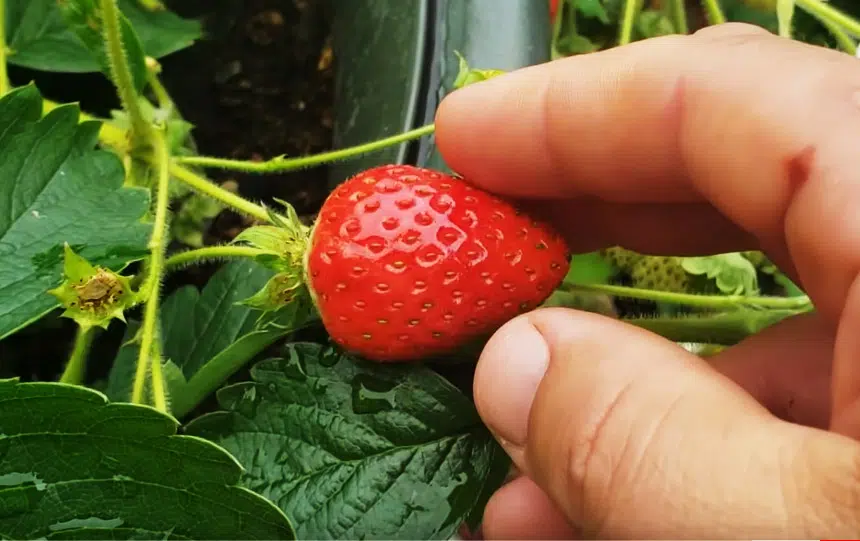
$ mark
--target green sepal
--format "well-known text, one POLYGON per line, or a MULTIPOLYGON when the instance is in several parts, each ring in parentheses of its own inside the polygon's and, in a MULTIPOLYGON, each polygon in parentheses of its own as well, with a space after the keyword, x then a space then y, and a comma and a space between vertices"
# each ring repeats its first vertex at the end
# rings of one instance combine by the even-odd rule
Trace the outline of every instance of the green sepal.
POLYGON ((458 51, 453 52, 459 58, 459 72, 453 83, 453 88, 458 89, 468 85, 484 81, 506 73, 505 71, 496 69, 480 69, 470 68, 465 58, 458 51))
POLYGON ((265 286, 252 296, 237 304, 248 306, 266 312, 276 311, 306 295, 307 289, 301 276, 290 272, 281 272, 269 279, 265 286))
POLYGON ((264 225, 254 226, 244 230, 233 239, 232 243, 243 243, 267 252, 256 258, 258 262, 277 272, 289 273, 300 278, 303 274, 303 263, 305 252, 308 248, 310 228, 302 224, 293 207, 288 203, 275 199, 284 206, 286 217, 267 209, 272 225, 264 225))
POLYGON ((136 296, 132 288, 129 278, 102 267, 93 266, 89 261, 74 252, 68 243, 64 243, 64 281, 57 287, 46 292, 56 297, 65 309, 61 316, 73 319, 82 328, 100 327, 106 329, 113 318, 125 322, 124 311, 136 304, 136 296))

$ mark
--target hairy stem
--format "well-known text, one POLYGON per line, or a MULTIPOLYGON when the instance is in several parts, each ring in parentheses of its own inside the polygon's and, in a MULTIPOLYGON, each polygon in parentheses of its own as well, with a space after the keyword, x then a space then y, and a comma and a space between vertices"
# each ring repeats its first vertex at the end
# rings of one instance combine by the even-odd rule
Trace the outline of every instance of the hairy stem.
POLYGON ((620 22, 618 45, 623 46, 629 44, 632 40, 632 33, 636 17, 640 9, 642 0, 625 0, 624 4, 623 15, 620 22))
POLYGON ((187 165, 234 170, 251 173, 276 173, 306 168, 332 162, 344 160, 379 150, 433 133, 436 125, 430 124, 425 126, 382 139, 343 149, 301 157, 291 158, 278 157, 262 162, 256 162, 201 156, 178 157, 174 159, 175 163, 187 165))
POLYGON ((164 379, 162 371, 162 357, 161 348, 159 342, 155 341, 152 346, 150 381, 151 396, 154 407, 158 410, 164 412, 168 412, 167 393, 164 379))
POLYGON ((671 0, 671 14, 677 31, 682 34, 687 34, 689 31, 687 20, 686 5, 686 0, 671 0))
POLYGON ((147 75, 147 81, 154 94, 159 107, 169 112, 173 107, 173 102, 168 92, 161 82, 159 75, 161 71, 161 67, 157 60, 148 56, 146 59, 147 75))
POLYGON ((103 35, 112 79, 123 107, 129 115, 133 135, 148 141, 151 137, 152 127, 147 123, 137 100, 138 98, 124 48, 122 43, 119 13, 116 0, 100 0, 104 30, 103 35))
POLYGON ((266 209, 214 184, 205 178, 177 163, 175 158, 169 167, 170 175, 200 193, 225 204, 239 212, 267 223, 270 221, 269 216, 266 209))
POLYGON ((60 378, 60 383, 79 385, 83 385, 86 369, 87 357, 95 332, 93 327, 86 327, 78 326, 74 340, 71 354, 64 370, 60 378))
POLYGON ((603 284, 566 284, 561 285, 560 290, 575 292, 579 291, 598 292, 620 297, 632 298, 670 304, 677 304, 706 309, 723 310, 730 310, 744 308, 803 311, 809 311, 813 309, 810 299, 806 296, 790 297, 767 297, 732 295, 705 295, 676 293, 603 284))
POLYGON ((165 271, 168 272, 178 267, 182 267, 187 265, 203 263, 209 261, 236 258, 254 258, 271 252, 256 248, 245 246, 223 245, 221 246, 212 246, 180 252, 169 257, 165 262, 165 271))
POLYGON ((796 0, 796 5, 817 18, 822 21, 828 21, 832 24, 841 27, 850 34, 855 37, 860 37, 860 22, 847 14, 821 0, 796 0))
POLYGON ((718 0, 702 0, 702 4, 707 16, 708 21, 712 25, 716 25, 726 23, 727 21, 726 17, 718 0))
MULTIPOLYGON (((269 216, 266 209, 218 186, 202 176, 179 164, 174 162, 169 164, 169 174, 175 179, 186 184, 196 191, 223 203, 240 213, 250 216, 267 223, 269 222, 269 216)), ((98 120, 102 122, 99 138, 101 143, 124 155, 128 153, 128 136, 125 131, 106 120, 97 118, 82 112, 80 116, 81 121, 98 120)), ((47 112, 57 107, 57 103, 46 100, 43 103, 43 111, 47 112)))
MULTIPOLYGON (((164 271, 165 245, 169 197, 169 155, 163 131, 154 131, 154 165, 157 173, 156 202, 153 231, 149 244, 150 255, 147 268, 147 278, 141 289, 145 296, 145 302, 141 333, 140 348, 131 401, 135 403, 142 403, 144 386, 147 374, 152 372, 153 380, 161 381, 160 359, 153 359, 153 351, 158 347, 154 344, 158 334, 158 319, 161 279, 164 271)), ((166 412, 166 401, 162 388, 162 396, 156 396, 154 401, 157 408, 166 412)), ((157 391, 154 383, 153 392, 157 391)))
POLYGON ((5 0, 0 0, 0 96, 2 96, 9 92, 10 88, 10 85, 8 77, 7 54, 6 27, 6 6, 5 0))
POLYGON ((797 310, 763 310, 741 309, 712 315, 700 316, 657 317, 627 318, 621 320, 625 322, 658 334, 667 339, 677 342, 707 343, 724 346, 732 346, 774 324, 804 312, 797 310))

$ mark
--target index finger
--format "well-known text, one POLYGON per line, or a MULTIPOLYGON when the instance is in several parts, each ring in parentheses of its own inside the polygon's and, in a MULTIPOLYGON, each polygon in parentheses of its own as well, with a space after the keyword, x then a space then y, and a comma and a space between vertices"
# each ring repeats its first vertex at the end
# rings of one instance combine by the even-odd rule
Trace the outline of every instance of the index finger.
MULTIPOLYGON (((518 197, 569 198, 583 196, 627 204, 705 202, 772 251, 790 254, 794 270, 818 308, 834 325, 850 288, 860 268, 860 162, 860 61, 846 54, 785 39, 747 25, 726 25, 690 36, 670 36, 527 68, 454 92, 443 101, 437 115, 437 144, 450 167, 489 190, 518 197)), ((699 235, 705 245, 709 230, 699 235)), ((697 230, 686 233, 696 239, 697 230)))

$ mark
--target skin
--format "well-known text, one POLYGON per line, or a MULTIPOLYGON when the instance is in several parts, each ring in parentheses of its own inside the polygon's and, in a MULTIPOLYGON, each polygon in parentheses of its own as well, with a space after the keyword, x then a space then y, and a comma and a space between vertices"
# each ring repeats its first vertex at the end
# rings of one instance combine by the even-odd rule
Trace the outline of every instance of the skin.
POLYGON ((454 92, 443 101, 437 115, 437 143, 449 166, 485 189, 524 200, 535 211, 549 216, 567 235, 575 254, 617 244, 642 252, 681 255, 762 249, 811 295, 818 312, 785 321, 706 361, 658 336, 601 315, 558 308, 539 310, 516 318, 497 332, 482 353, 473 385, 478 411, 523 474, 494 495, 487 508, 482 531, 486 539, 525 538, 858 538, 860 530, 860 334, 860 61, 848 55, 780 38, 750 25, 726 24, 686 36, 664 37, 520 70, 454 92))

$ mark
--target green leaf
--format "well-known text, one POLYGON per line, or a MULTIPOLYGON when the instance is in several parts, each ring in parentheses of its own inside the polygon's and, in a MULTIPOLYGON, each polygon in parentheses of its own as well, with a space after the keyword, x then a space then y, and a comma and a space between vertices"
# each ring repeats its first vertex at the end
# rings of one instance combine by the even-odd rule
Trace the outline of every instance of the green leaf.
MULTIPOLYGON (((100 65, 78 36, 68 28, 57 5, 57 0, 6 0, 9 55, 7 60, 12 64, 39 70, 63 72, 93 72, 101 70, 100 65)), ((148 57, 159 58, 188 47, 201 37, 201 25, 196 21, 183 19, 168 10, 149 11, 134 0, 119 0, 120 9, 128 19, 139 38, 144 52, 148 57)))
POLYGON ((242 467, 226 451, 203 439, 176 435, 177 421, 148 407, 126 404, 109 404, 101 393, 86 388, 54 383, 20 383, 15 380, 1 380, 0 385, 0 505, 0 539, 291 539, 295 536, 288 519, 271 502, 238 485, 242 467))
POLYGON ((610 24, 610 19, 606 10, 600 0, 576 0, 576 6, 579 11, 589 17, 595 18, 604 24, 610 24))
POLYGON ((565 278, 565 282, 583 284, 607 284, 617 271, 613 264, 604 257, 599 251, 589 253, 573 255, 568 273, 565 278))
POLYGON ((33 85, 12 91, 0 100, 0 214, 0 339, 31 323, 58 305, 58 301, 46 292, 62 283, 64 243, 68 243, 76 253, 94 265, 117 271, 129 263, 147 256, 147 241, 152 226, 142 221, 149 207, 149 193, 144 189, 123 188, 124 172, 119 158, 111 152, 94 149, 100 124, 96 122, 78 123, 80 111, 76 105, 62 105, 41 118, 42 98, 33 85))
POLYGON ((636 19, 636 27, 640 35, 645 39, 672 34, 676 32, 674 25, 668 15, 656 10, 643 10, 636 19))
POLYGON ((448 539, 464 521, 476 523, 489 496, 500 486, 509 468, 509 460, 481 422, 473 405, 458 389, 430 369, 415 365, 381 365, 357 360, 328 347, 310 343, 289 343, 282 358, 259 362, 251 371, 252 380, 220 389, 217 398, 223 410, 198 417, 187 426, 187 432, 211 439, 228 449, 245 466, 244 485, 272 500, 291 518, 301 539, 448 539))
MULTIPOLYGON (((180 417, 194 407, 198 401, 216 389, 200 388, 203 383, 217 387, 254 357, 277 340, 304 324, 308 316, 299 304, 291 305, 262 319, 260 312, 240 303, 266 284, 274 272, 251 260, 238 260, 228 262, 218 270, 208 282, 202 292, 190 284, 178 289, 165 300, 161 308, 161 324, 163 335, 162 354, 166 361, 177 366, 184 379, 172 378, 167 382, 173 414, 180 417), (198 374, 205 367, 204 374, 198 374)), ((136 366, 138 346, 133 341, 137 326, 135 321, 129 328, 112 367, 106 394, 114 401, 129 401, 136 366)))
POLYGON ((756 269, 752 262, 739 252, 735 252, 708 256, 678 258, 686 272, 696 275, 704 275, 711 279, 714 279, 717 287, 722 293, 732 295, 757 295, 759 291, 756 269))
MULTIPOLYGON (((164 355, 174 360, 188 379, 192 376, 208 361, 236 344, 238 340, 253 333, 271 335, 275 325, 267 325, 267 330, 261 330, 258 324, 259 312, 238 304, 265 284, 272 275, 271 271, 251 260, 239 260, 226 263, 208 282, 201 293, 195 286, 186 286, 178 290, 166 300, 162 308, 165 346, 163 350, 164 355)), ((281 327, 290 324, 292 317, 279 320, 281 327)))
MULTIPOLYGON (((107 77, 111 77, 111 70, 109 56, 105 46, 102 14, 97 0, 61 0, 57 4, 66 23, 94 57, 101 70, 107 77)), ((135 89, 139 94, 147 83, 146 57, 140 40, 126 17, 120 12, 119 21, 122 44, 132 77, 135 89)))

